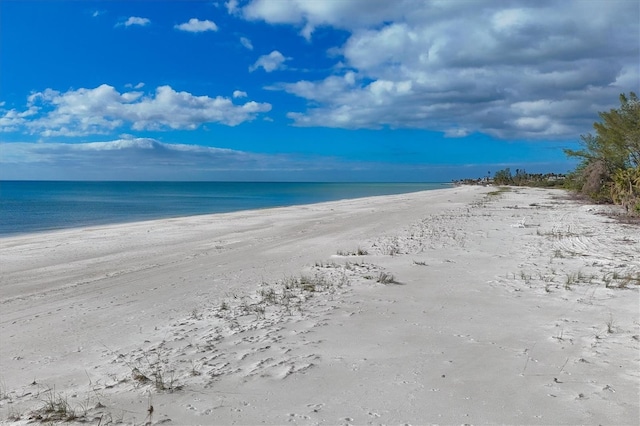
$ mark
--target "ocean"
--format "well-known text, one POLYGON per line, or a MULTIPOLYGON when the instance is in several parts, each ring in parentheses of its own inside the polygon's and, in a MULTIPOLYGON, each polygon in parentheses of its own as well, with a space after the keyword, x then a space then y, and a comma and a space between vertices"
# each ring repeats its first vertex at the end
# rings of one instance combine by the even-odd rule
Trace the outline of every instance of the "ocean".
POLYGON ((186 216, 306 204, 381 195, 387 195, 445 188, 452 185, 444 183, 301 183, 275 182, 118 182, 42 181, 0 181, 0 236, 5 236, 69 228, 186 216))

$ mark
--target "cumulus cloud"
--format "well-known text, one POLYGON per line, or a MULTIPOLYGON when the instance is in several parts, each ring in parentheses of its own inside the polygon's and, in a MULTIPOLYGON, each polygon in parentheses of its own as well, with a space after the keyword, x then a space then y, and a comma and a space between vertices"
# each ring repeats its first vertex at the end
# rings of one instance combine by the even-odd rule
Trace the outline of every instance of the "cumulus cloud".
POLYGON ((125 21, 117 25, 121 25, 127 27, 135 25, 140 26, 146 26, 150 24, 150 19, 141 17, 137 17, 131 16, 133 17, 130 17, 125 21))
POLYGON ((59 136, 81 136, 95 134, 105 134, 126 126, 134 130, 195 129, 206 123, 216 123, 233 126, 252 120, 259 114, 271 110, 271 104, 251 101, 240 104, 234 104, 231 99, 223 97, 196 96, 188 92, 179 92, 168 86, 160 86, 151 95, 140 91, 126 91, 121 93, 111 86, 104 84, 94 89, 86 89, 70 90, 64 93, 51 89, 31 94, 27 100, 27 107, 26 111, 10 110, 0 110, 0 131, 6 132, 20 130, 46 137, 59 136))
POLYGON ((218 29, 217 25, 213 22, 209 20, 202 21, 196 18, 191 18, 189 21, 175 26, 176 29, 183 31, 196 33, 200 32, 213 31, 217 31, 218 29))
POLYGON ((252 72, 259 68, 263 68, 267 72, 271 72, 275 70, 284 68, 284 62, 291 58, 284 57, 279 51, 275 50, 267 55, 260 56, 259 59, 248 69, 252 72))
MULTIPOLYGON (((12 132, 17 131, 24 127, 30 118, 38 113, 38 109, 32 106, 30 106, 27 110, 20 112, 13 109, 8 111, 4 111, 0 109, 0 113, 5 112, 0 118, 0 131, 8 132, 12 132)), ((4 101, 0 107, 4 106, 4 101)))
POLYGON ((340 65, 325 79, 282 83, 271 86, 308 100, 307 110, 289 113, 296 126, 322 126, 352 128, 420 128, 440 131, 449 137, 479 132, 506 139, 542 139, 575 138, 578 134, 590 131, 597 112, 616 106, 619 93, 639 90, 639 69, 640 45, 638 41, 640 5, 636 2, 617 0, 606 2, 532 2, 515 0, 508 2, 430 2, 371 0, 345 0, 333 2, 310 2, 302 0, 253 0, 245 4, 238 13, 246 19, 295 26, 309 40, 316 28, 323 26, 349 31, 346 42, 330 50, 340 65))
POLYGON ((247 93, 243 91, 237 90, 233 92, 233 98, 240 98, 247 97, 247 93))

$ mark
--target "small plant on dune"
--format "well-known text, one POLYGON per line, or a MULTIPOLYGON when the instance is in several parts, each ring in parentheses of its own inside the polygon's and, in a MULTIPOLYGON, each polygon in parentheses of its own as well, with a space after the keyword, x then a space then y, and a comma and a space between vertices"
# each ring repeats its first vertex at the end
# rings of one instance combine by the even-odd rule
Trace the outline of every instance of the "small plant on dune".
POLYGON ((523 271, 520 272, 520 277, 525 283, 525 284, 529 285, 532 278, 531 275, 528 275, 523 271))
POLYGON ((267 287, 269 288, 259 290, 258 293, 262 300, 262 302, 273 305, 277 303, 277 295, 275 289, 271 287, 267 287))
POLYGON ((11 407, 9 410, 7 417, 7 420, 12 422, 16 422, 20 420, 21 420, 21 414, 11 407))
POLYGON ((401 253, 400 244, 398 240, 398 238, 392 238, 389 242, 385 243, 383 247, 383 254, 391 256, 394 256, 401 253))
POLYGON ((312 292, 321 291, 329 289, 333 285, 323 275, 317 274, 312 277, 302 275, 299 280, 299 287, 303 290, 308 292, 312 292))
POLYGON ((615 322, 613 319, 612 314, 610 314, 609 319, 606 323, 607 327, 607 332, 610 333, 610 334, 615 332, 615 322))
POLYGON ((161 344, 156 350, 152 350, 156 358, 152 358, 150 353, 144 351, 142 359, 145 361, 137 365, 124 361, 127 366, 131 369, 131 376, 134 381, 142 385, 152 383, 157 391, 167 391, 171 392, 179 390, 183 387, 176 385, 174 376, 175 370, 168 368, 168 360, 162 358, 162 352, 163 348, 161 344))
POLYGON ((359 246, 354 252, 350 251, 338 250, 336 255, 345 257, 350 256, 365 256, 369 254, 367 250, 359 246))
POLYGON ((377 279, 377 282, 383 284, 399 284, 399 283, 392 274, 384 272, 380 272, 377 279))
POLYGON ((359 256, 365 256, 369 254, 367 250, 360 247, 357 248, 356 254, 359 256))
POLYGON ((316 290, 316 283, 310 278, 306 276, 302 276, 299 281, 299 288, 307 292, 315 292, 316 290))
POLYGON ((576 275, 574 274, 568 274, 565 281, 564 286, 565 290, 571 290, 571 285, 575 284, 576 282, 576 275))
POLYGON ((623 289, 627 288, 630 284, 635 283, 636 285, 640 285, 640 272, 639 272, 634 275, 630 274, 628 274, 621 276, 618 273, 618 283, 617 287, 621 289, 623 289))
POLYGON ((69 422, 77 419, 78 417, 68 401, 66 397, 52 389, 48 389, 45 393, 44 405, 40 408, 32 413, 30 417, 31 419, 43 422, 69 422))
POLYGON ((349 285, 350 282, 346 272, 343 272, 341 276, 340 275, 340 280, 338 281, 337 286, 339 288, 349 285))
POLYGON ((250 306, 257 319, 264 319, 266 316, 266 309, 264 305, 262 304, 255 304, 250 306))
POLYGON ((298 286, 298 282, 297 278, 293 277, 285 277, 282 282, 282 285, 284 289, 289 290, 296 288, 298 286))
POLYGON ((5 400, 5 399, 9 400, 11 399, 7 390, 5 382, 2 380, 0 380, 0 400, 5 400))

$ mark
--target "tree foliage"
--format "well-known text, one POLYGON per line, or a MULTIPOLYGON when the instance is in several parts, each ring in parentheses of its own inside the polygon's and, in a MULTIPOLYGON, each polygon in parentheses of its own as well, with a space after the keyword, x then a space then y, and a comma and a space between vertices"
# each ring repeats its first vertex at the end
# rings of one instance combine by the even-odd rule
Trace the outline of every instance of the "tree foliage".
POLYGON ((598 113, 601 121, 594 123, 595 134, 581 135, 582 150, 565 150, 566 155, 581 159, 580 163, 574 172, 570 175, 569 186, 574 189, 598 202, 612 202, 623 205, 630 214, 640 214, 640 183, 638 178, 640 174, 640 101, 635 93, 631 92, 628 97, 624 94, 620 95, 620 107, 609 111, 598 113))
POLYGON ((513 181, 511 174, 510 168, 508 168, 501 170, 497 171, 494 175, 494 183, 497 185, 510 185, 514 182, 513 181))
POLYGON ((614 176, 611 188, 611 195, 614 202, 623 206, 628 213, 636 216, 640 216, 640 167, 635 167, 616 171, 614 176))

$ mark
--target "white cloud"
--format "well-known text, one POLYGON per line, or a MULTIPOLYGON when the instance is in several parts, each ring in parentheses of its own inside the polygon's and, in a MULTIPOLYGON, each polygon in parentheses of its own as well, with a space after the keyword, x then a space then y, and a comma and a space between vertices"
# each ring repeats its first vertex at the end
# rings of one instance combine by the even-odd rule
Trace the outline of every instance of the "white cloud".
MULTIPOLYGON (((508 2, 430 2, 371 0, 344 0, 332 2, 312 2, 301 0, 251 0, 242 7, 240 15, 249 20, 261 20, 271 24, 288 24, 300 29, 302 37, 311 38, 316 28, 323 26, 349 31, 345 44, 329 49, 337 64, 330 75, 320 80, 290 82, 271 85, 307 100, 307 110, 289 113, 295 125, 355 128, 378 128, 383 126, 437 130, 451 136, 480 132, 507 139, 573 138, 590 130, 598 112, 616 106, 619 93, 638 90, 640 46, 638 41, 640 5, 636 2, 613 0, 606 2, 532 2, 516 0, 508 2), (546 110, 539 112, 523 106, 544 105, 546 110)), ((251 70, 262 65, 256 61, 251 70)))
POLYGON ((397 0, 392 2, 387 0, 342 0, 338 1, 278 0, 253 0, 242 8, 241 13, 248 20, 261 20, 274 24, 291 24, 300 28, 300 34, 309 40, 316 28, 322 26, 331 26, 342 29, 351 29, 369 25, 377 25, 382 22, 387 22, 400 18, 408 11, 417 6, 415 0, 397 0))
MULTIPOLYGON (((268 181, 281 180, 304 181, 344 181, 358 177, 364 180, 379 180, 381 175, 405 182, 415 180, 416 176, 442 179, 445 170, 435 165, 417 165, 346 161, 333 157, 263 154, 204 146, 162 142, 154 139, 128 137, 105 142, 57 143, 28 143, 22 142, 0 143, 0 180, 40 179, 123 180, 187 180, 268 181)), ((445 168, 457 170, 459 166, 445 168)), ((482 165, 482 170, 486 171, 487 165, 482 165)))
MULTIPOLYGON (((7 111, 0 109, 0 114, 4 113, 0 118, 0 132, 11 132, 18 131, 28 123, 29 117, 35 116, 38 112, 37 107, 30 106, 27 110, 20 112, 14 109, 7 111)), ((0 108, 4 105, 4 101, 0 107, 0 108)))
POLYGON ((206 123, 216 123, 233 126, 252 120, 259 114, 271 110, 271 104, 251 101, 236 105, 228 98, 222 97, 196 96, 187 92, 177 92, 169 86, 159 86, 152 95, 138 91, 118 92, 114 87, 104 84, 94 89, 83 88, 63 93, 50 89, 32 94, 28 97, 27 110, 21 112, 14 109, 7 111, 0 111, 0 131, 8 132, 23 129, 32 134, 39 134, 44 137, 63 136, 80 136, 94 134, 107 134, 119 128, 127 126, 134 130, 195 129, 206 123))
POLYGON ((237 12, 238 8, 238 0, 229 0, 229 1, 225 3, 225 5, 229 14, 234 14, 237 12))
MULTIPOLYGON (((18 142, 1 144, 2 154, 0 158, 0 179, 48 179, 151 180, 266 180, 270 181, 286 179, 297 180, 332 179, 341 180, 350 175, 353 165, 346 164, 334 158, 307 158, 302 156, 275 154, 263 154, 227 149, 175 143, 166 143, 146 138, 125 138, 106 142, 60 143, 28 143, 18 142)), ((379 170, 379 164, 371 164, 367 168, 373 171, 379 170)), ((360 169, 364 166, 359 163, 355 166, 360 169)))
POLYGON ((189 21, 175 26, 176 29, 183 31, 196 33, 200 32, 213 31, 217 31, 218 29, 217 25, 213 22, 209 20, 202 21, 196 18, 191 18, 189 21))
POLYGON ((142 138, 129 138, 103 142, 71 143, 6 143, 2 145, 3 154, 0 163, 4 173, 21 172, 23 177, 31 178, 45 172, 45 177, 51 177, 52 172, 72 178, 109 178, 113 179, 142 178, 146 176, 150 179, 163 177, 173 179, 192 174, 201 177, 213 172, 230 173, 240 173, 258 169, 276 169, 284 163, 296 164, 291 160, 283 161, 282 157, 257 154, 240 151, 195 145, 163 143, 154 139, 142 138), (30 174, 25 175, 25 171, 31 170, 30 174), (76 171, 81 176, 73 176, 76 171))
POLYGON ((253 46, 251 41, 249 39, 245 37, 241 37, 240 40, 241 44, 246 48, 249 50, 253 50, 253 46))
POLYGON ((146 85, 142 82, 137 83, 139 84, 134 85, 130 83, 126 84, 125 85, 126 88, 130 88, 139 89, 143 88, 146 85))
POLYGON ((291 59, 283 56, 279 51, 275 50, 267 55, 260 56, 259 59, 248 69, 252 72, 261 67, 267 72, 271 72, 275 70, 282 69, 285 67, 284 62, 291 59))
POLYGON ((235 90, 233 93, 233 98, 240 98, 247 97, 247 93, 243 91, 235 90))
POLYGON ((471 133, 467 130, 469 129, 459 128, 452 128, 445 130, 444 135, 449 138, 456 138, 465 137, 469 135, 471 133))
POLYGON ((118 25, 123 25, 127 27, 135 25, 140 26, 145 26, 149 25, 151 21, 147 18, 137 17, 132 16, 127 19, 127 20, 120 24, 118 25))

